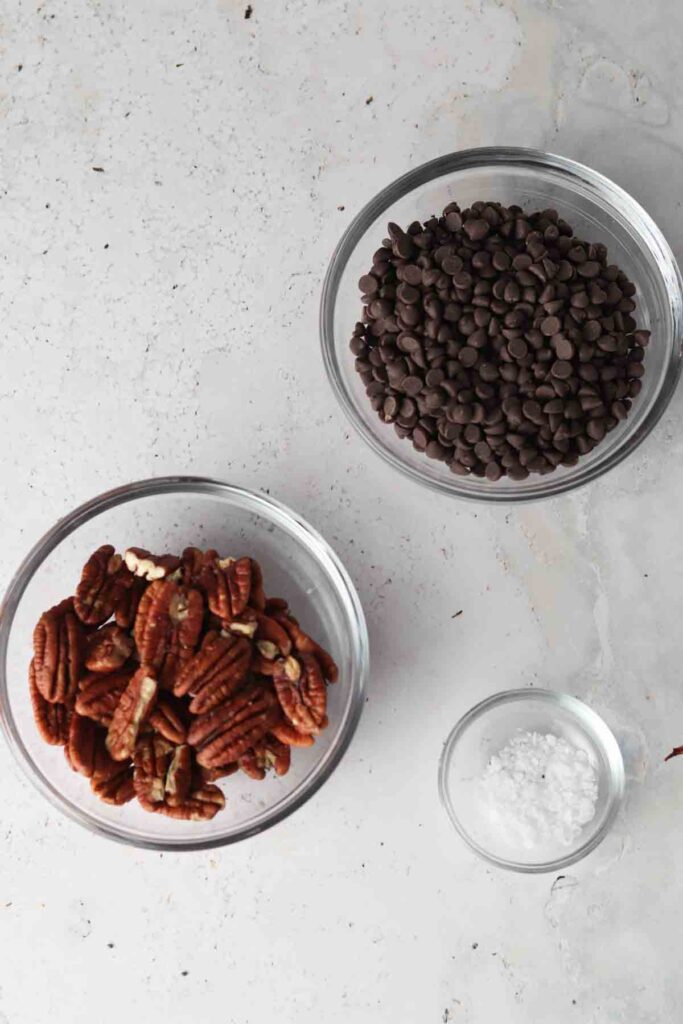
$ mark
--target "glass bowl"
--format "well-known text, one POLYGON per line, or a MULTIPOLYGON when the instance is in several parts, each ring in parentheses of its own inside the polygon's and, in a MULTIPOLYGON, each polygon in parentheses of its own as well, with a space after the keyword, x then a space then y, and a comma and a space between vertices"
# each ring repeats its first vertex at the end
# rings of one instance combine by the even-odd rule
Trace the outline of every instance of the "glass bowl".
POLYGON ((362 709, 368 665, 368 639, 362 608, 349 576, 330 546, 299 516, 272 499, 221 482, 177 476, 133 483, 97 497, 60 520, 33 548, 11 582, 0 611, 0 721, 10 747, 25 772, 52 804, 81 824, 100 834, 137 846, 170 850, 209 848, 231 843, 265 830, 303 805, 330 776, 350 743, 362 709), (41 613, 75 590, 85 558, 102 543, 112 543, 119 552, 133 545, 159 552, 179 552, 189 545, 217 549, 220 553, 250 554, 261 563, 268 595, 286 597, 303 627, 331 651, 339 666, 339 681, 328 689, 330 725, 311 748, 294 750, 289 774, 257 782, 239 773, 223 781, 227 806, 209 822, 178 821, 143 811, 136 801, 119 808, 102 803, 92 793, 86 779, 69 769, 62 749, 44 744, 33 721, 27 678, 33 628, 41 613))
POLYGON ((458 722, 447 739, 439 764, 439 790, 442 802, 456 830, 472 850, 491 863, 510 870, 533 873, 555 871, 576 862, 594 849, 604 838, 614 821, 622 801, 624 789, 624 767, 621 752, 613 733, 601 718, 583 702, 569 695, 548 690, 527 688, 507 691, 491 696, 474 707, 458 722), (585 750, 598 771, 598 795, 594 818, 586 824, 573 845, 548 844, 534 854, 511 843, 494 826, 487 813, 481 778, 492 755, 497 754, 519 730, 554 734, 585 750))
POLYGON ((595 479, 627 457, 653 429, 673 395, 680 373, 683 330, 683 296, 681 276, 670 248, 655 222, 629 194, 601 174, 566 158, 521 148, 483 148, 463 151, 433 160, 400 177, 371 200, 351 222, 334 252, 323 286, 321 309, 321 333, 323 356, 330 383, 345 413, 370 447, 394 468, 430 489, 463 498, 496 502, 516 502, 558 495, 595 479), (561 467, 546 476, 515 482, 505 478, 497 482, 453 475, 448 466, 414 450, 409 440, 400 440, 391 426, 383 423, 371 407, 348 347, 362 308, 357 279, 369 269, 374 251, 379 247, 389 220, 405 226, 416 219, 424 221, 454 199, 463 207, 481 199, 519 205, 528 210, 553 207, 587 240, 607 244, 610 262, 617 263, 637 286, 637 325, 653 332, 646 356, 643 387, 628 418, 607 435, 606 439, 572 468, 561 467))

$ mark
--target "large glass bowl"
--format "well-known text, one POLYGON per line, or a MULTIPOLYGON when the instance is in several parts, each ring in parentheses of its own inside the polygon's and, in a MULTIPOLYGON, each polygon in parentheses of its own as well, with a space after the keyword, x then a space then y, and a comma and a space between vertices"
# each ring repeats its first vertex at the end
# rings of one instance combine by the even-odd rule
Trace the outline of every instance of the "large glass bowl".
POLYGON ((456 725, 446 741, 439 765, 439 790, 441 799, 454 827, 470 848, 492 864, 515 871, 533 873, 558 871, 577 861, 596 848, 610 830, 622 803, 625 781, 623 758, 616 739, 606 723, 588 705, 569 695, 539 688, 509 690, 489 697, 470 710, 456 725), (569 846, 549 841, 538 849, 528 850, 504 833, 489 813, 482 777, 489 762, 519 731, 554 735, 585 751, 596 769, 598 792, 594 817, 569 846))
POLYGON ((172 850, 216 847, 261 832, 296 810, 329 778, 348 746, 360 716, 368 666, 368 639, 362 608, 350 578, 332 549, 301 517, 270 498, 216 481, 181 477, 137 482, 97 497, 60 520, 27 556, 11 583, 0 608, 0 719, 7 742, 25 772, 52 804, 83 825, 106 836, 138 846, 172 850), (215 549, 224 554, 250 554, 261 563, 268 595, 286 597, 303 627, 332 652, 339 666, 339 681, 328 688, 329 725, 312 748, 294 750, 289 774, 257 782, 240 773, 221 782, 228 802, 211 822, 178 821, 143 811, 136 801, 119 808, 102 803, 92 794, 86 779, 68 768, 62 748, 47 746, 39 736, 33 719, 27 680, 33 627, 43 611, 74 591, 84 561, 102 543, 112 543, 120 552, 130 546, 178 553, 189 545, 215 549))
POLYGON ((629 194, 601 174, 568 159, 528 149, 484 148, 459 152, 428 162, 397 179, 368 203, 350 224, 334 252, 323 287, 321 310, 321 335, 324 361, 332 387, 347 416, 369 446, 391 466, 431 489, 463 498, 499 502, 525 501, 560 494, 593 480, 626 458, 652 430, 672 397, 680 374, 683 333, 683 296, 681 276, 669 246, 655 222, 629 194), (362 308, 357 279, 371 267, 372 255, 385 235, 388 220, 404 225, 439 213, 453 199, 463 207, 481 199, 519 205, 528 210, 555 207, 581 237, 608 245, 610 262, 617 263, 637 286, 637 324, 653 333, 646 356, 643 388, 628 417, 573 468, 560 468, 548 475, 517 482, 504 478, 497 482, 453 475, 448 466, 414 450, 409 440, 400 440, 391 426, 381 422, 371 407, 349 349, 349 341, 362 308))

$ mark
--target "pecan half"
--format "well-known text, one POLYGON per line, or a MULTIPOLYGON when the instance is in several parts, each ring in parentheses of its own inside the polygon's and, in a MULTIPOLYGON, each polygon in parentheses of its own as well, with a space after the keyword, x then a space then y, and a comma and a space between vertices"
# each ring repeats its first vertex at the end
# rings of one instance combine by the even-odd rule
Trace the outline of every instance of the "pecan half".
MULTIPOLYGON (((201 560, 196 554, 192 554, 192 562, 185 560, 185 552, 183 559, 186 573, 192 580, 194 586, 200 586, 206 596, 209 611, 220 621, 232 619, 232 612, 226 572, 227 568, 233 559, 221 559, 216 550, 209 549, 201 554, 201 560)), ((190 549, 193 553, 197 549, 190 549)))
POLYGON ((134 638, 141 663, 147 664, 154 668, 158 669, 163 662, 167 647, 168 635, 170 631, 170 616, 169 612, 171 600, 175 597, 179 589, 178 585, 171 581, 160 580, 153 583, 145 590, 139 604, 134 627, 134 638))
POLYGON ((165 787, 166 801, 173 806, 182 805, 190 795, 193 778, 193 769, 192 750, 187 744, 177 745, 174 751, 165 777, 165 787))
POLYGON ((106 732, 89 719, 81 717, 76 712, 72 717, 68 743, 65 751, 68 762, 73 770, 79 772, 97 783, 105 783, 121 773, 126 766, 112 759, 106 747, 106 732))
POLYGON ((195 719, 188 733, 188 743, 200 748, 196 759, 200 765, 207 767, 228 764, 236 760, 251 747, 261 740, 279 718, 279 711, 274 692, 257 684, 252 684, 221 705, 195 719))
POLYGON ((190 712, 194 715, 201 715, 216 707, 237 692, 247 679, 251 658, 251 649, 249 643, 243 638, 228 638, 221 636, 221 641, 227 641, 230 645, 228 649, 223 648, 223 655, 213 671, 202 676, 195 681, 192 690, 193 695, 189 705, 190 712))
POLYGON ((294 648, 297 653, 315 655, 320 664, 325 679, 332 683, 336 682, 338 678, 338 667, 329 653, 302 630, 297 621, 290 614, 274 613, 273 617, 280 623, 290 636, 294 648))
MULTIPOLYGON (((72 729, 66 750, 67 760, 74 771, 78 771, 89 779, 93 792, 102 800, 109 804, 125 804, 131 795, 125 796, 126 787, 124 783, 130 777, 131 782, 130 765, 115 761, 106 749, 104 732, 88 719, 81 719, 81 724, 72 729)), ((74 714, 74 719, 80 718, 74 714)))
POLYGON ((327 687, 322 668, 316 655, 308 654, 302 654, 301 659, 303 663, 303 672, 300 689, 304 704, 308 709, 311 716, 320 731, 326 728, 328 724, 327 709, 327 687))
POLYGON ((250 748, 247 752, 238 759, 238 766, 247 776, 258 781, 265 779, 266 773, 265 765, 261 765, 257 756, 255 748, 250 748))
POLYGON ((121 697, 133 675, 133 670, 108 674, 107 675, 93 674, 82 679, 80 683, 80 690, 76 698, 75 709, 78 714, 87 717, 108 728, 114 712, 119 703, 121 697))
POLYGON ((91 787, 94 793, 105 803, 120 806, 132 800, 135 794, 132 768, 126 767, 110 778, 101 779, 94 776, 91 780, 91 787))
POLYGON ((175 744, 184 744, 187 736, 187 728, 183 719, 180 706, 168 694, 159 694, 157 701, 148 718, 149 726, 167 740, 175 744))
POLYGON ((236 560, 229 558, 225 559, 215 558, 207 563, 205 554, 205 564, 200 575, 200 581, 207 595, 207 601, 210 611, 222 620, 232 621, 240 616, 248 604, 251 588, 251 558, 245 557, 236 560))
POLYGON ((181 802, 172 804, 168 800, 154 808, 159 813, 177 819, 197 821, 204 821, 211 820, 225 805, 225 796, 217 786, 205 783, 201 788, 195 790, 181 802))
POLYGON ((248 557, 242 557, 228 565, 227 574, 232 614, 233 619, 240 616, 244 611, 249 601, 252 582, 252 560, 248 557))
POLYGON ((76 690, 82 662, 84 631, 74 613, 72 599, 68 598, 44 613, 34 629, 33 638, 35 680, 38 690, 46 701, 53 703, 68 703, 76 690))
POLYGON ((165 688, 172 689, 177 674, 194 653, 199 642, 203 627, 204 600, 200 590, 181 587, 169 604, 169 617, 171 625, 166 653, 160 671, 160 680, 165 688))
POLYGON ((116 554, 112 545, 103 545, 92 554, 84 566, 74 600, 74 609, 80 620, 88 625, 101 625, 111 616, 118 601, 126 587, 130 584, 131 577, 120 556, 116 554))
POLYGON ((132 653, 134 645, 131 637, 120 627, 112 623, 104 626, 87 636, 86 645, 85 666, 89 671, 97 673, 109 673, 120 669, 128 659, 132 653))
POLYGON ((265 614, 271 616, 274 614, 287 612, 289 607, 288 602, 282 598, 274 597, 272 598, 267 598, 265 604, 264 610, 265 614))
POLYGON ((68 760, 74 770, 88 777, 93 775, 95 768, 95 755, 97 739, 97 725, 89 718, 84 717, 75 712, 71 718, 68 739, 68 760))
POLYGON ((201 574, 206 565, 214 559, 218 557, 217 552, 212 550, 205 552, 198 548, 194 547, 186 547, 182 553, 181 558, 182 577, 185 584, 195 587, 199 585, 201 574))
POLYGON ((173 749, 173 745, 158 735, 148 735, 140 738, 136 745, 134 753, 134 787, 137 798, 145 809, 155 811, 157 805, 163 802, 165 797, 166 776, 173 749))
POLYGON ((107 748, 114 760, 120 761, 129 759, 133 756, 139 730, 149 713, 156 699, 158 687, 156 680, 148 666, 142 666, 131 679, 121 697, 112 717, 106 740, 107 748))
POLYGON ((140 602, 135 622, 134 637, 141 662, 158 670, 165 685, 171 685, 182 664, 191 657, 199 640, 203 623, 204 604, 200 591, 182 586, 172 580, 157 580, 149 585, 140 602))
POLYGON ((174 687, 175 694, 180 696, 189 693, 194 695, 189 707, 192 714, 200 714, 219 704, 233 694, 245 681, 249 668, 251 657, 251 647, 248 641, 242 638, 210 632, 206 636, 199 651, 188 661, 177 675, 174 687))
POLYGON ((278 722, 271 728, 271 732, 277 739, 291 747, 311 747, 314 743, 314 737, 309 733, 302 732, 295 728, 289 721, 285 722, 278 722))
POLYGON ((45 700, 37 687, 35 675, 35 664, 33 659, 29 667, 29 685, 31 702, 35 721, 39 732, 43 740, 50 745, 64 745, 68 738, 70 712, 66 705, 54 703, 45 700))
POLYGON ((302 654, 300 663, 293 655, 278 662, 273 681, 279 702, 286 717, 297 730, 313 734, 320 732, 325 720, 327 699, 326 686, 318 660, 313 654, 302 654))
POLYGON ((165 578, 181 567, 181 559, 170 554, 154 555, 145 549, 137 548, 130 548, 125 552, 124 559, 125 563, 130 572, 135 576, 143 578, 148 581, 152 581, 165 578))
POLYGON ((291 760, 291 751, 290 746, 282 742, 271 733, 240 757, 238 763, 240 768, 250 777, 260 781, 264 779, 267 771, 273 768, 277 776, 283 776, 288 772, 291 760))

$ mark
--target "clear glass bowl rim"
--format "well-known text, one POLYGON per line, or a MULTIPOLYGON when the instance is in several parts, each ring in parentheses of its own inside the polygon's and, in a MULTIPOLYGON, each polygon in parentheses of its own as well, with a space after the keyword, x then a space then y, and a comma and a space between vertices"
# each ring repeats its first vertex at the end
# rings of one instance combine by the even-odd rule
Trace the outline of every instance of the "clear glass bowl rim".
POLYGON ((456 723, 445 742, 439 763, 438 774, 439 796, 453 826, 467 845, 484 860, 504 869, 531 874, 551 872, 562 869, 578 861, 594 850, 607 835, 622 805, 625 786, 625 772, 622 754, 613 732, 601 717, 586 703, 566 693, 541 688, 529 687, 508 690, 492 695, 475 705, 456 723), (588 728, 593 738, 602 748, 610 767, 610 789, 608 809, 601 827, 578 848, 565 856, 552 861, 527 864, 496 857, 473 840, 460 822, 450 796, 448 784, 448 770, 453 753, 460 739, 471 724, 495 708, 525 700, 536 700, 553 704, 568 711, 588 728))
POLYGON ((683 353, 683 279, 671 248, 654 220, 630 194, 607 177, 587 166, 562 156, 524 147, 480 147, 453 152, 429 161, 395 179, 364 206, 348 226, 335 248, 323 283, 319 319, 322 355, 329 382, 347 418, 369 447, 389 465, 411 480, 436 492, 471 501, 507 504, 541 500, 568 492, 591 482, 623 461, 643 442, 659 421, 675 391, 680 376, 683 353), (497 165, 515 166, 532 170, 536 168, 558 172, 570 182, 576 179, 621 213, 647 241, 650 254, 661 275, 676 285, 667 289, 673 324, 673 336, 666 375, 649 412, 638 429, 603 463, 585 465, 581 474, 568 478, 552 474, 535 484, 533 494, 520 487, 481 489, 465 488, 456 480, 432 480, 384 447, 358 414, 342 378, 335 349, 334 314, 339 285, 347 263, 361 238, 383 212, 414 189, 447 174, 462 170, 491 168, 497 165))
POLYGON ((277 500, 241 487, 209 478, 189 476, 168 476, 137 481, 105 492, 82 504, 59 520, 33 547, 20 565, 10 583, 0 604, 0 723, 8 746, 27 778, 50 803, 71 819, 91 831, 130 846, 174 852, 204 850, 229 845, 265 831, 303 806, 329 778, 341 760, 353 737, 362 712, 369 668, 369 641, 363 609, 351 578, 337 555, 320 534, 298 514, 277 500), (297 798, 265 821, 232 835, 179 843, 134 838, 119 832, 115 827, 94 822, 88 814, 66 801, 57 787, 37 773, 9 711, 7 669, 7 652, 10 633, 17 607, 28 584, 47 556, 72 532, 101 513, 140 498, 172 493, 203 494, 215 497, 233 497, 244 508, 264 516, 272 523, 286 524, 324 568, 342 603, 352 627, 353 662, 356 667, 355 692, 348 719, 326 766, 314 780, 308 781, 297 798))

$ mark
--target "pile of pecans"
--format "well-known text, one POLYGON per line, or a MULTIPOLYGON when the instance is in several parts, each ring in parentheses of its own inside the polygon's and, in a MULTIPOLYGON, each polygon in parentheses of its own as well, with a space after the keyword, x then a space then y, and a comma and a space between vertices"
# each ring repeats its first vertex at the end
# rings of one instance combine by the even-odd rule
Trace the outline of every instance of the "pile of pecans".
POLYGON ((215 550, 186 549, 180 558, 131 547, 122 559, 111 545, 103 545, 86 562, 75 594, 43 613, 34 631, 29 683, 36 725, 46 743, 63 746, 70 766, 90 779, 92 790, 105 802, 121 805, 136 797, 145 810, 187 820, 210 820, 225 804, 225 796, 215 781, 241 769, 252 778, 262 780, 270 767, 280 776, 289 770, 292 746, 309 746, 328 723, 326 682, 335 682, 339 673, 331 656, 303 631, 282 598, 266 598, 260 566, 253 558, 221 558, 215 550))
POLYGON ((608 263, 606 246, 581 240, 553 208, 531 213, 494 202, 476 202, 464 211, 453 201, 438 216, 404 229, 392 222, 368 272, 358 280, 364 309, 349 345, 369 399, 379 418, 430 458, 446 462, 453 473, 496 481, 505 476, 520 482, 532 473, 547 474, 559 466, 573 466, 625 418, 641 388, 644 353, 650 332, 636 329, 634 286, 618 266, 608 263))

